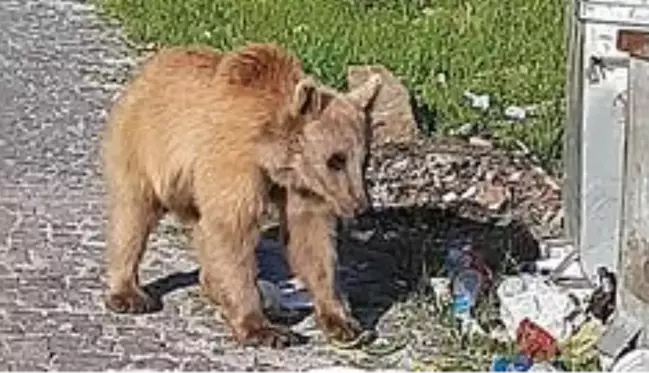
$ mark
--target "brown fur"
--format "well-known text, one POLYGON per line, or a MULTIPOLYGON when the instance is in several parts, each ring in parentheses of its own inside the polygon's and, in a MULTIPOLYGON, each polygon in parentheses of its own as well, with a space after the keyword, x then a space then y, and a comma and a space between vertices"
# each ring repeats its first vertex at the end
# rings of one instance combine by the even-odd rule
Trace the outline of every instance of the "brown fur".
POLYGON ((357 336, 358 328, 335 296, 333 277, 334 249, 329 237, 335 216, 350 216, 367 204, 362 175, 368 139, 366 111, 381 81, 374 79, 353 92, 342 94, 318 84, 302 71, 300 61, 277 46, 269 44, 253 44, 228 53, 220 53, 204 47, 175 47, 164 50, 149 59, 112 110, 104 136, 103 159, 109 198, 108 265, 108 307, 118 312, 146 312, 154 308, 154 302, 140 287, 137 273, 148 235, 164 212, 173 212, 193 227, 193 244, 198 249, 201 268, 200 280, 202 289, 209 298, 223 306, 225 317, 238 340, 263 343, 276 346, 295 342, 292 333, 269 323, 262 312, 256 282, 255 248, 258 241, 261 216, 271 199, 279 205, 288 234, 289 259, 295 272, 303 279, 314 296, 319 323, 334 338, 348 339, 357 336), (283 191, 276 196, 269 195, 273 185, 283 191))

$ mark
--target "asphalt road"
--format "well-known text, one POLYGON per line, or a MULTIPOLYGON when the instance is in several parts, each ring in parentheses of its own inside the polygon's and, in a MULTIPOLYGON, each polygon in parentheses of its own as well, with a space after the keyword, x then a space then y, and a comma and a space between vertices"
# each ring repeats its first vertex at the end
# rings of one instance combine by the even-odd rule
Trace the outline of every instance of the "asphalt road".
MULTIPOLYGON (((117 315, 108 312, 102 303, 105 212, 103 206, 103 190, 98 163, 98 139, 109 103, 119 88, 118 80, 133 64, 132 54, 121 40, 118 31, 102 22, 87 4, 69 1, 1 0, 0 5, 0 370, 30 370, 177 369, 190 370, 305 369, 333 364, 336 358, 326 353, 322 343, 281 351, 237 348, 228 337, 228 332, 212 308, 199 298, 197 285, 181 287, 166 295, 164 309, 157 314, 139 316, 117 315)), ((144 281, 158 280, 159 288, 172 283, 193 283, 191 273, 197 266, 189 251, 179 248, 186 243, 170 224, 163 224, 152 239, 152 249, 146 254, 142 274, 144 281)))

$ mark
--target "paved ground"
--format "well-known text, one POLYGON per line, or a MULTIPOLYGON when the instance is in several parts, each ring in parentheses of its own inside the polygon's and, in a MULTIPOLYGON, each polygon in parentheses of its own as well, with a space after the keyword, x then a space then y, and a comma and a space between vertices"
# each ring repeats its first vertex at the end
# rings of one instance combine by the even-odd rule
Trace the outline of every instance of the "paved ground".
MULTIPOLYGON (((261 349, 241 349, 234 346, 212 309, 199 299, 197 286, 191 286, 176 290, 166 296, 164 310, 154 315, 138 316, 119 316, 107 312, 101 301, 104 237, 104 213, 97 157, 98 134, 104 120, 106 107, 119 85, 109 81, 128 69, 132 61, 115 31, 100 22, 87 5, 73 1, 1 0, 0 9, 0 370, 97 370, 110 368, 187 369, 301 369, 332 364, 335 359, 327 354, 321 343, 279 352, 261 349)), ((144 280, 158 279, 180 272, 180 279, 191 280, 193 276, 181 274, 193 271, 196 266, 188 251, 178 249, 183 243, 181 236, 165 234, 174 227, 167 225, 160 228, 143 266, 144 280)))

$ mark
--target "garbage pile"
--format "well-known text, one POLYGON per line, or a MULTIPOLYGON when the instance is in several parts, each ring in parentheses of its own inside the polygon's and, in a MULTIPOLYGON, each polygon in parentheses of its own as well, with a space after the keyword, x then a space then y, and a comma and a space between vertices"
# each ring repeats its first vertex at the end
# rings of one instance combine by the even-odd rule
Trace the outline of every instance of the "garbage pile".
MULTIPOLYGON (((498 355, 493 357, 490 371, 566 371, 585 366, 601 366, 598 343, 610 322, 615 308, 616 280, 614 274, 603 268, 598 273, 597 285, 593 286, 582 278, 574 253, 557 250, 544 260, 523 266, 520 274, 496 279, 478 253, 473 250, 470 241, 459 244, 453 243, 448 247, 445 265, 447 280, 433 279, 433 286, 440 302, 449 301, 453 312, 463 333, 489 334, 490 338, 513 342, 517 349, 510 355, 498 355), (488 333, 477 322, 475 312, 481 297, 486 297, 489 292, 495 292, 499 306, 498 315, 501 327, 493 329, 488 333), (566 274, 572 282, 566 283, 566 274)), ((619 371, 621 365, 639 368, 642 361, 648 361, 649 354, 640 352, 635 356, 627 357, 631 362, 620 360, 611 370, 619 371)))

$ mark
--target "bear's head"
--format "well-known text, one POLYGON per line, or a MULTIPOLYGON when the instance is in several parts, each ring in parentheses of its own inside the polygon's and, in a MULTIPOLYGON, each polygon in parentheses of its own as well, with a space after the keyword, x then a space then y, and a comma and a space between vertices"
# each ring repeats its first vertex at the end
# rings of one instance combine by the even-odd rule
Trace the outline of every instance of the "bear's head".
POLYGON ((343 93, 317 83, 309 76, 302 78, 296 86, 293 96, 289 105, 290 115, 297 124, 292 131, 284 154, 280 157, 283 161, 277 163, 274 170, 269 170, 269 174, 274 182, 315 199, 319 199, 331 207, 333 213, 341 217, 350 217, 366 209, 369 204, 364 175, 365 166, 371 140, 371 131, 370 120, 372 104, 382 82, 379 75, 373 75, 364 84, 349 92, 343 93))

